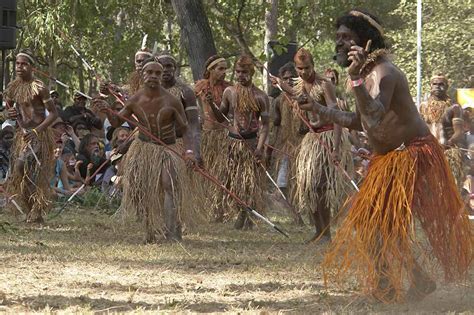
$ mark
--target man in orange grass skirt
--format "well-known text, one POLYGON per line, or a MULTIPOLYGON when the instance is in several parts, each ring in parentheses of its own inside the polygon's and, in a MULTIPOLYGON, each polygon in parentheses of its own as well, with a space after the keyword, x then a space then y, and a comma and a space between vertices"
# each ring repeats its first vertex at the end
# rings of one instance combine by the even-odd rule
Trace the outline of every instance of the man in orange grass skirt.
POLYGON ((365 289, 378 299, 385 302, 404 300, 404 285, 409 284, 407 297, 411 299, 421 299, 436 289, 436 284, 421 267, 415 258, 422 259, 436 258, 448 281, 461 280, 466 276, 473 257, 473 240, 467 215, 440 145, 420 116, 412 100, 405 75, 389 60, 382 28, 377 18, 368 13, 357 10, 353 10, 338 19, 336 38, 336 59, 339 65, 348 68, 349 82, 356 101, 357 113, 345 112, 321 105, 313 100, 299 104, 302 109, 313 111, 337 124, 353 129, 366 131, 375 154, 371 161, 367 176, 358 194, 350 201, 350 208, 323 263, 326 279, 341 280, 350 273, 356 275, 365 289), (418 219, 430 245, 428 253, 419 249, 415 235, 414 218, 418 219))

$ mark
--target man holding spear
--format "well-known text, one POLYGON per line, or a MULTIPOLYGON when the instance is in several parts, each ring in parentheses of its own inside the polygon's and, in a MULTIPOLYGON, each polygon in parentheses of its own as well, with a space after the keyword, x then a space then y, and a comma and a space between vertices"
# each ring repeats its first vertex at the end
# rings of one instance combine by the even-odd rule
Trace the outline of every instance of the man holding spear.
POLYGON ((11 180, 6 187, 10 195, 18 194, 20 200, 26 207, 26 222, 43 223, 42 214, 46 212, 50 203, 51 190, 49 182, 53 175, 54 161, 53 155, 54 145, 52 132, 49 128, 58 116, 56 107, 45 84, 33 77, 33 69, 35 59, 30 51, 22 51, 16 57, 15 70, 17 78, 9 84, 4 94, 8 109, 8 118, 17 120, 17 129, 22 130, 22 134, 16 133, 12 156, 13 163, 11 180), (50 113, 46 117, 46 110, 50 113))
MULTIPOLYGON (((189 198, 182 198, 186 183, 185 167, 180 158, 167 147, 175 147, 176 139, 176 129, 180 129, 183 133, 183 139, 186 150, 184 155, 191 161, 195 161, 190 132, 182 104, 162 87, 160 82, 163 71, 162 65, 153 58, 149 58, 142 65, 142 75, 143 85, 134 96, 130 98, 125 107, 121 110, 120 115, 126 118, 135 115, 140 125, 144 126, 155 136, 165 143, 166 147, 159 144, 141 131, 137 140, 133 142, 126 156, 124 179, 124 197, 122 201, 124 208, 134 213, 138 210, 143 213, 146 230, 146 243, 155 243, 160 235, 167 240, 181 240, 181 230, 182 216, 189 207, 185 207, 185 202, 189 198)), ((101 100, 96 100, 96 105, 107 113, 108 118, 113 127, 121 126, 122 119, 111 113, 106 102, 101 100)))
MULTIPOLYGON (((216 118, 220 123, 230 119, 228 136, 231 142, 228 151, 228 162, 227 175, 228 184, 231 190, 237 192, 239 196, 245 196, 248 204, 253 205, 262 203, 264 186, 264 170, 260 165, 263 152, 263 148, 269 132, 269 99, 265 93, 253 85, 252 80, 254 72, 254 64, 251 58, 245 55, 239 57, 235 65, 235 72, 237 84, 226 88, 223 95, 221 104, 219 109, 213 102, 210 104, 216 118)), ((241 210, 235 225, 235 229, 250 228, 252 224, 247 211, 241 210)))

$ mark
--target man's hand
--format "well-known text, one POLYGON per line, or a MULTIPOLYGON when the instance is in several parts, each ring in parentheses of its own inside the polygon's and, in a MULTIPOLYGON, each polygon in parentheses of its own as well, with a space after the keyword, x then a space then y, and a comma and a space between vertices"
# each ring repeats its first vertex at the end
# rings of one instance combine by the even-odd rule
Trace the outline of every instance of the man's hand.
POLYGON ((313 101, 309 96, 305 95, 300 95, 297 100, 297 102, 299 106, 300 109, 306 111, 313 111, 313 101))
POLYGON ((191 150, 186 150, 184 157, 185 158, 185 162, 187 167, 193 169, 198 165, 198 163, 193 151, 191 150))
POLYGON ((25 134, 23 136, 25 142, 30 143, 35 139, 37 139, 37 133, 31 130, 27 130, 25 134))
POLYGON ((71 125, 67 125, 66 128, 66 134, 69 136, 71 136, 75 134, 75 132, 72 126, 71 125))
POLYGON ((352 62, 348 69, 348 73, 352 79, 357 79, 359 78, 362 67, 365 63, 367 58, 368 52, 370 50, 371 40, 369 40, 365 49, 359 46, 353 41, 351 41, 351 49, 348 53, 348 60, 352 62))
POLYGON ((334 150, 331 155, 332 161, 336 164, 340 163, 341 159, 341 154, 340 150, 334 150))
POLYGON ((269 79, 271 82, 271 83, 274 87, 278 87, 281 86, 280 82, 278 77, 271 75, 270 74, 269 79))
POLYGON ((97 98, 93 99, 93 105, 99 110, 97 111, 104 112, 108 112, 110 108, 108 102, 100 98, 97 98))
POLYGON ((263 150, 261 148, 257 148, 254 152, 255 157, 258 163, 261 163, 262 161, 263 154, 263 150))
POLYGON ((110 94, 109 89, 110 87, 111 89, 110 83, 108 82, 103 82, 102 84, 101 82, 99 89, 100 93, 105 94, 103 95, 108 95, 110 94))
POLYGON ((16 108, 15 107, 11 107, 7 109, 7 119, 14 120, 16 120, 18 118, 19 114, 16 108))
POLYGON ((206 102, 209 104, 213 104, 214 100, 212 93, 209 91, 208 91, 205 96, 206 102))

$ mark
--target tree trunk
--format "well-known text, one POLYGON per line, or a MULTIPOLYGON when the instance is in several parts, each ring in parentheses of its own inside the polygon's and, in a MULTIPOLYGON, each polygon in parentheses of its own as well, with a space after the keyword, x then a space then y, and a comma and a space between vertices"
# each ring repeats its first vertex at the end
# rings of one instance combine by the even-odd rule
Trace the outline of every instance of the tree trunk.
MULTIPOLYGON (((265 66, 268 70, 268 63, 271 58, 271 50, 269 42, 276 39, 278 26, 278 0, 265 0, 271 5, 267 9, 265 13, 265 33, 264 46, 266 58, 265 66)), ((268 94, 271 89, 271 84, 269 79, 269 75, 264 67, 263 73, 264 77, 263 83, 264 81, 264 87, 268 94)))
POLYGON ((203 66, 206 60, 211 56, 217 54, 211 29, 209 25, 208 19, 203 6, 202 0, 172 0, 172 5, 177 17, 178 23, 181 29, 181 33, 186 44, 186 49, 193 75, 194 80, 201 79, 204 71, 203 66))

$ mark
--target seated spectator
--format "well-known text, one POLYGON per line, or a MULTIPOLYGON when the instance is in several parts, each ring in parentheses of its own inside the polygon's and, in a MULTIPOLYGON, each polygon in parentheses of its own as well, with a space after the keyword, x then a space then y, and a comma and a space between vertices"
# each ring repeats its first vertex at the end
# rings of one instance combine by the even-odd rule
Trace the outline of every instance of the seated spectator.
POLYGON ((11 121, 7 120, 2 124, 2 128, 0 132, 0 182, 5 181, 9 173, 10 152, 13 141, 14 135, 14 127, 11 121))
POLYGON ((120 177, 118 176, 121 162, 123 155, 119 153, 113 153, 111 159, 111 163, 112 165, 108 167, 104 175, 101 186, 103 193, 110 197, 117 196, 117 193, 120 189, 120 177))
POLYGON ((61 102, 59 93, 55 90, 51 90, 50 93, 51 98, 56 107, 58 113, 58 117, 61 117, 63 120, 64 115, 64 111, 62 102, 61 102))
MULTIPOLYGON (((79 170, 82 178, 87 180, 88 172, 92 174, 107 160, 102 156, 101 158, 100 154, 99 141, 98 137, 92 134, 86 134, 81 141, 77 158, 78 161, 82 161, 79 170)), ((102 169, 96 177, 91 179, 90 183, 93 184, 98 182, 101 176, 106 170, 107 166, 102 168, 102 169)))
POLYGON ((55 158, 56 160, 54 177, 51 184, 52 184, 53 189, 59 196, 64 195, 70 195, 74 193, 82 184, 82 178, 80 177, 79 168, 80 163, 76 163, 74 156, 74 153, 65 148, 62 150, 60 144, 55 150, 55 158))
POLYGON ((102 129, 103 124, 101 119, 95 115, 92 111, 86 108, 87 98, 80 94, 76 92, 74 95, 74 102, 72 106, 67 107, 64 111, 64 118, 66 122, 73 125, 79 121, 83 123, 89 131, 93 129, 91 128, 102 129))
POLYGON ((64 122, 59 116, 52 125, 54 137, 56 143, 62 142, 67 149, 74 152, 77 152, 79 147, 80 141, 75 133, 73 128, 69 125, 64 122))
POLYGON ((90 134, 90 129, 88 129, 86 124, 81 120, 79 120, 72 124, 74 132, 81 141, 86 135, 90 134))
MULTIPOLYGON (((115 150, 120 153, 125 154, 128 149, 129 145, 130 147, 131 141, 128 146, 122 147, 121 146, 128 138, 130 134, 130 129, 125 127, 119 127, 113 129, 113 133, 110 136, 110 149, 111 150, 107 151, 106 157, 110 156, 111 152, 115 150)), ((109 139, 109 134, 107 136, 109 139)))

